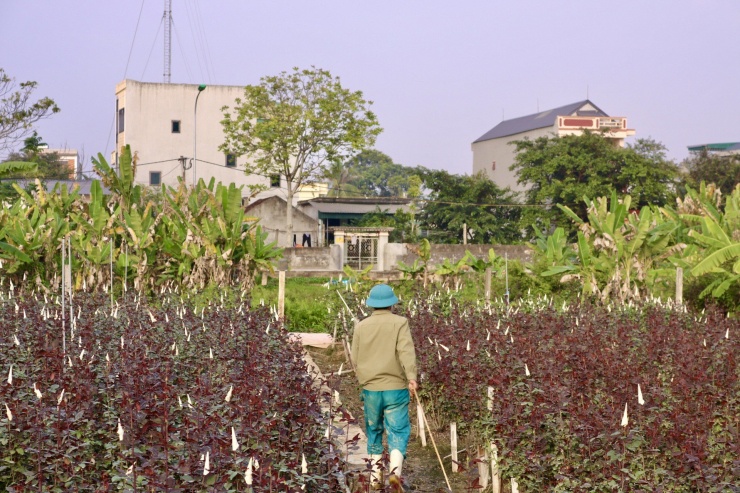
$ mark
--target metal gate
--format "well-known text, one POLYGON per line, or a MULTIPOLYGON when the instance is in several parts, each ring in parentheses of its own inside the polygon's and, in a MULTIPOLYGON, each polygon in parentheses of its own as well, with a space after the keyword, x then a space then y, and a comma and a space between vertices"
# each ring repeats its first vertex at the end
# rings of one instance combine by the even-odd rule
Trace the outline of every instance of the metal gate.
POLYGON ((350 235, 345 238, 345 249, 344 264, 358 270, 366 268, 370 265, 377 265, 378 259, 378 239, 377 235, 373 236, 355 235, 350 235))

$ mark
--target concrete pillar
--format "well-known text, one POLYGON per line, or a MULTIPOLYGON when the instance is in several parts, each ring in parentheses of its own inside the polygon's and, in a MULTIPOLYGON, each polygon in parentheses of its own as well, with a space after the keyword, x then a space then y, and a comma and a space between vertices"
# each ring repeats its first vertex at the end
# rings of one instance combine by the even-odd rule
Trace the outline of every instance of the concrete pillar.
POLYGON ((386 231, 380 231, 378 234, 377 257, 376 271, 385 271, 385 256, 386 248, 388 244, 389 240, 389 233, 386 231))
POLYGON ((340 252, 339 263, 339 270, 342 270, 345 262, 345 235, 346 235, 345 231, 338 231, 334 230, 334 243, 333 247, 338 247, 340 252))

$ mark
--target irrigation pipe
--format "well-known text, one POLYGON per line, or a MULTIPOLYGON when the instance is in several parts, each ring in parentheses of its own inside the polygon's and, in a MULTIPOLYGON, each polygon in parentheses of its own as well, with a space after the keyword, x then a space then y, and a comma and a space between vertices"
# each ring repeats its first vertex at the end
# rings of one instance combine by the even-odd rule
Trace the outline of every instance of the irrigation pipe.
POLYGON ((414 391, 414 393, 418 405, 421 410, 422 417, 429 433, 433 446, 441 467, 447 486, 449 491, 452 492, 448 477, 445 470, 444 465, 437 448, 430 428, 422 405, 418 396, 418 393, 414 391))

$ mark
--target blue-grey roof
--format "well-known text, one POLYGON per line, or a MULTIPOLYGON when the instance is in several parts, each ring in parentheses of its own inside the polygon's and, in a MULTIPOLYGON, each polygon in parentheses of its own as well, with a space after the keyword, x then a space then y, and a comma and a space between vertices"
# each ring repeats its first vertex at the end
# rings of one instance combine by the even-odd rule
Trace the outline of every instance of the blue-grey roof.
MULTIPOLYGON (((56 185, 59 185, 67 188, 68 192, 70 192, 75 188, 79 188, 79 194, 85 196, 90 195, 91 191, 92 180, 80 180, 76 181, 72 180, 45 180, 44 182, 47 192, 51 193, 54 189, 56 185)), ((18 184, 25 188, 29 185, 31 185, 36 181, 26 179, 24 180, 17 180, 18 184)), ((110 190, 101 182, 101 186, 103 194, 108 195, 110 194, 110 190)))
POLYGON ((521 117, 503 121, 474 141, 474 143, 517 134, 537 129, 554 126, 557 116, 609 116, 589 100, 584 100, 578 102, 537 113, 521 117), (579 110, 588 104, 592 106, 598 111, 586 110, 579 110))

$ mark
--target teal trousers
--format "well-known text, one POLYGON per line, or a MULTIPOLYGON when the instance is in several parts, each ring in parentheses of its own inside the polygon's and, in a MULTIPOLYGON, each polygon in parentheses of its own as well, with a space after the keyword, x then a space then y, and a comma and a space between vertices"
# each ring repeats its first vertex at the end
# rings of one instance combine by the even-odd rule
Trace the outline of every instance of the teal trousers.
POLYGON ((384 431, 387 431, 387 439, 389 451, 396 449, 400 451, 405 458, 411 429, 408 409, 410 398, 410 394, 408 389, 380 391, 371 391, 363 389, 362 394, 364 404, 365 424, 368 441, 367 453, 373 455, 379 455, 383 453, 383 447, 382 440, 384 431))

